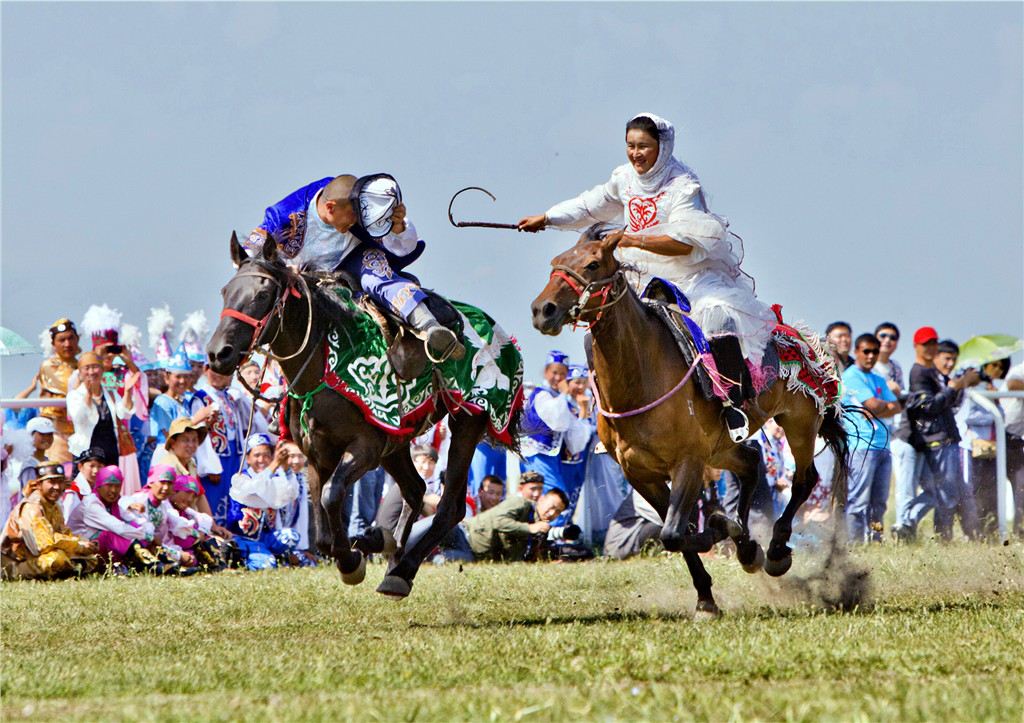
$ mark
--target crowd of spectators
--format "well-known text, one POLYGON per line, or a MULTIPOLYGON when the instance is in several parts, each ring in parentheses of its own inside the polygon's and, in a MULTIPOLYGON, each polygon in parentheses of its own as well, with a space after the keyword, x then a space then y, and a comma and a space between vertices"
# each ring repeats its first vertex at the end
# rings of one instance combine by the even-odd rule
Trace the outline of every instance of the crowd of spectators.
MULTIPOLYGON (((166 315, 157 309, 149 325, 156 361, 145 358, 138 335, 120 327, 119 313, 95 306, 81 325, 93 349, 81 351, 79 328, 67 317, 48 328, 49 353, 32 384, 17 396, 62 399, 66 405, 5 411, 0 509, 4 577, 46 579, 80 575, 100 569, 170 575, 319 564, 319 555, 312 545, 310 502, 303 454, 296 444, 273 435, 275 410, 228 376, 218 374, 203 363, 205 320, 193 314, 180 345, 172 352, 166 315)), ((921 521, 931 513, 938 538, 952 540, 956 520, 968 540, 990 540, 996 528, 995 421, 990 411, 964 394, 970 387, 1024 389, 1024 365, 1000 358, 976 367, 958 368, 958 345, 924 326, 913 334, 914 365, 905 373, 893 357, 901 339, 898 327, 889 321, 854 337, 851 325, 839 320, 826 328, 825 341, 842 376, 851 473, 842 506, 831 509, 828 455, 818 456, 819 485, 799 516, 795 542, 814 543, 814 525, 833 515, 852 544, 915 540, 921 521), (895 482, 895 510, 888 511, 891 482, 895 482), (886 533, 887 511, 894 521, 886 533)), ((465 519, 440 543, 434 561, 512 561, 544 558, 584 559, 600 549, 609 557, 624 558, 656 545, 663 520, 629 485, 598 439, 587 369, 555 350, 548 355, 539 384, 528 386, 521 462, 482 443, 472 463, 465 519)), ((750 520, 755 530, 769 526, 789 501, 793 464, 782 427, 771 421, 744 443, 760 451, 762 462, 750 520)), ((402 510, 400 491, 380 468, 353 484, 343 507, 350 535, 360 535, 374 525, 394 529, 402 510)), ((427 485, 409 541, 411 547, 428 529, 444 486, 448 434, 443 421, 412 442, 412 460, 427 485)), ((1008 471, 1013 485, 1015 533, 1021 535, 1024 516, 1024 404, 1011 398, 998 407, 1006 422, 1008 471)), ((704 501, 735 515, 739 486, 732 473, 708 468, 704 501)), ((268 391, 282 383, 271 362, 266 369, 252 361, 241 370, 250 387, 268 391)))

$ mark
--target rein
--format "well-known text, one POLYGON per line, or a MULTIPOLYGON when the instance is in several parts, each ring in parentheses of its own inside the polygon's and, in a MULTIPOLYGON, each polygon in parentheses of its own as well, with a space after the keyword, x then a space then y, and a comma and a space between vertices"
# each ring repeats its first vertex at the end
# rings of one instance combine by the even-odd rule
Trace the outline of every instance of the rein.
POLYGON ((586 323, 592 326, 602 318, 604 310, 618 302, 629 290, 621 271, 616 271, 612 276, 589 282, 573 269, 563 265, 554 265, 549 279, 560 278, 577 294, 578 300, 567 312, 567 316, 576 329, 586 323), (582 314, 597 311, 597 316, 591 321, 581 320, 582 314), (596 306, 585 308, 592 299, 599 299, 601 303, 596 306))
POLYGON ((590 376, 590 386, 594 395, 595 405, 600 415, 612 419, 618 419, 632 417, 650 411, 667 400, 680 390, 691 377, 701 360, 701 355, 695 355, 695 359, 679 383, 660 398, 640 408, 626 412, 617 413, 608 411, 602 408, 599 393, 596 385, 594 372, 590 376))

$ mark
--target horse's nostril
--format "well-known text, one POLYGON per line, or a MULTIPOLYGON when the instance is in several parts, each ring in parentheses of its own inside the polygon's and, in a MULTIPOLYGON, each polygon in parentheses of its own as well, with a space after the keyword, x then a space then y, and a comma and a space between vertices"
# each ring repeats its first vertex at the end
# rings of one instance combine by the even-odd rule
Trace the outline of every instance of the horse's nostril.
POLYGON ((223 345, 220 349, 216 351, 213 355, 217 360, 222 361, 226 361, 230 359, 234 353, 234 348, 230 345, 223 345))
POLYGON ((544 317, 549 319, 553 317, 557 310, 557 308, 555 304, 551 302, 546 302, 541 310, 544 317))

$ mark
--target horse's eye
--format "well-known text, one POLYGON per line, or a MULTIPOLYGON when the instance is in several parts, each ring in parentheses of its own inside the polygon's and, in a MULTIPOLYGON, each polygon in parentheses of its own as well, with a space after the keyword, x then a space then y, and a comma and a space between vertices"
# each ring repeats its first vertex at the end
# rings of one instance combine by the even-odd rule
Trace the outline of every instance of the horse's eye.
POLYGON ((595 271, 599 268, 600 264, 598 261, 594 261, 588 264, 587 263, 586 269, 590 271, 595 271))
POLYGON ((268 296, 268 292, 265 290, 260 290, 256 295, 256 299, 261 300, 265 300, 268 296))

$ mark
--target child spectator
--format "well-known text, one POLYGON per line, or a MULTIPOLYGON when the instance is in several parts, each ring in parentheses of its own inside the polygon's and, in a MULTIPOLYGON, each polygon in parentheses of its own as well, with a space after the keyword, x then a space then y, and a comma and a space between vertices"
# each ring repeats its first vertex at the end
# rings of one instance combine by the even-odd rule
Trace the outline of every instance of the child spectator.
POLYGON ((288 466, 288 450, 284 444, 279 444, 275 452, 268 434, 254 434, 246 441, 246 469, 232 478, 230 494, 229 528, 234 534, 234 541, 239 547, 248 569, 259 570, 277 567, 279 559, 286 560, 299 543, 299 532, 282 525, 278 511, 298 498, 298 483, 288 466))
POLYGON ((75 478, 62 495, 61 504, 62 510, 65 520, 70 521, 73 512, 82 500, 94 490, 94 484, 98 473, 104 466, 104 451, 99 447, 87 449, 74 459, 79 471, 75 478))
POLYGON ((23 490, 28 483, 37 477, 37 468, 47 462, 47 453, 54 443, 54 435, 56 430, 53 422, 50 418, 41 416, 31 419, 26 426, 26 430, 31 434, 33 447, 33 454, 24 461, 19 476, 20 486, 23 490))
POLYGON ((94 478, 93 491, 83 497, 81 502, 72 512, 67 521, 69 527, 75 535, 85 540, 93 541, 97 546, 101 561, 115 563, 126 563, 138 569, 156 571, 160 564, 157 559, 147 548, 155 537, 155 527, 147 520, 134 524, 123 521, 118 503, 121 497, 123 475, 117 465, 109 465, 98 470, 94 478))
POLYGON ((208 572, 220 571, 227 567, 226 555, 214 536, 227 540, 232 538, 232 532, 217 524, 211 516, 198 511, 192 507, 201 492, 198 480, 188 475, 179 475, 175 477, 173 493, 170 498, 171 505, 183 517, 190 520, 200 533, 199 537, 172 535, 171 543, 175 548, 193 553, 201 567, 208 572))
POLYGON ((190 575, 198 571, 195 558, 191 553, 178 549, 172 538, 197 538, 200 534, 190 519, 181 516, 169 501, 177 474, 173 467, 161 464, 151 467, 146 488, 133 495, 122 497, 119 502, 122 519, 140 526, 148 520, 155 529, 151 550, 163 565, 158 571, 162 574, 190 575))

